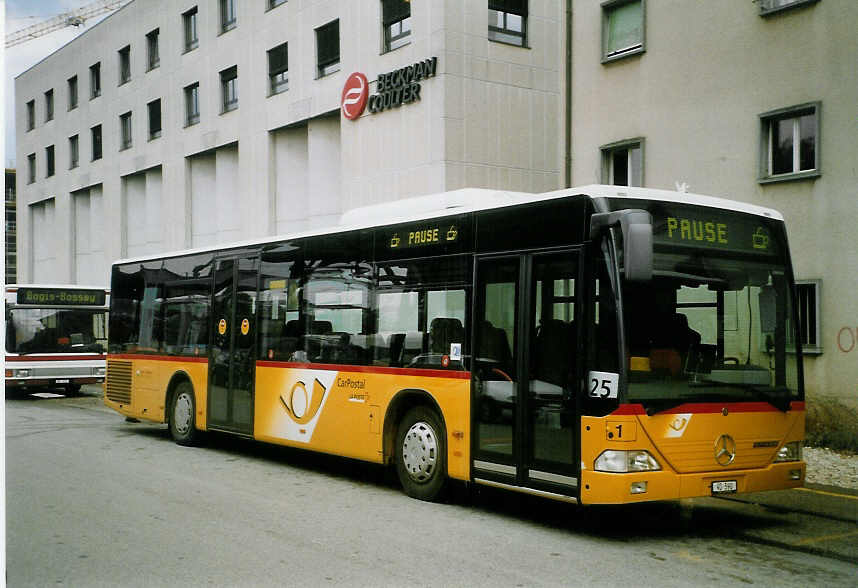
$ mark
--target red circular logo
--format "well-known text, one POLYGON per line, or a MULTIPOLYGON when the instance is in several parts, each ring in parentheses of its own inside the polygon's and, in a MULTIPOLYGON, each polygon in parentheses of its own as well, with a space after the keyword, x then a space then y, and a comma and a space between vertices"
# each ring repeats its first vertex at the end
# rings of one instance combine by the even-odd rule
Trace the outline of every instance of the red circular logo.
POLYGON ((368 81, 365 75, 359 72, 353 72, 346 81, 343 88, 341 102, 341 109, 344 116, 351 120, 357 119, 364 111, 368 98, 368 81))

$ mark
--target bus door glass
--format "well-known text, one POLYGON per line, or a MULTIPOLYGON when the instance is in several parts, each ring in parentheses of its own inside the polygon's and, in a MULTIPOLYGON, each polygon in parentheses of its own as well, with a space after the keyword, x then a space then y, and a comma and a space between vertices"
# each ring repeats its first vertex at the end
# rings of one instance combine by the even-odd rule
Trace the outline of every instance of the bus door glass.
POLYGON ((258 260, 257 256, 216 260, 215 282, 212 309, 212 328, 209 383, 208 421, 211 426, 245 434, 253 434, 253 388, 255 357, 255 339, 258 260))
POLYGON ((478 261, 473 373, 474 405, 474 458, 475 478, 483 477, 510 484, 533 486, 573 495, 577 490, 577 454, 575 450, 577 370, 576 298, 579 267, 577 252, 565 251, 560 253, 489 258, 478 261))

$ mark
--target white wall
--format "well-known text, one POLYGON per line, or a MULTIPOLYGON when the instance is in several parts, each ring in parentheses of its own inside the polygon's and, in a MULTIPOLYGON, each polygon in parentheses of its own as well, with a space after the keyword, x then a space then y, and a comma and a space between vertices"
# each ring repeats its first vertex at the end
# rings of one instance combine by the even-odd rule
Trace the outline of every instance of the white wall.
POLYGON ((340 215, 343 211, 341 204, 340 141, 340 117, 325 117, 310 121, 307 134, 307 152, 308 196, 307 208, 309 219, 309 228, 323 227, 337 224, 340 215))
POLYGON ((55 202, 52 198, 30 206, 30 216, 32 228, 30 235, 32 239, 30 247, 32 254, 32 265, 31 274, 34 282, 54 283, 57 278, 56 273, 56 254, 58 250, 58 240, 56 236, 56 225, 55 202))
POLYGON ((190 178, 191 226, 191 247, 199 247, 214 244, 217 238, 217 222, 218 216, 216 206, 216 159, 214 152, 189 158, 190 178))
POLYGON ((301 231, 307 229, 309 192, 308 155, 308 126, 301 126, 296 128, 282 129, 272 132, 273 168, 275 190, 273 215, 276 220, 274 234, 282 234, 294 231, 301 231))

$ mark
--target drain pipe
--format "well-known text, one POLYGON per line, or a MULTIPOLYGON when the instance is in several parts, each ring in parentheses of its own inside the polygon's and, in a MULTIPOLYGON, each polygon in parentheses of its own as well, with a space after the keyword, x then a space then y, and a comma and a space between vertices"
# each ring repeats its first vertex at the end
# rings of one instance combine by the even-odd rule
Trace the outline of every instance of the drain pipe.
POLYGON ((566 0, 566 16, 565 20, 566 34, 565 69, 565 120, 566 122, 564 131, 565 135, 564 139, 565 157, 565 187, 568 188, 572 186, 572 56, 573 16, 573 0, 566 0))

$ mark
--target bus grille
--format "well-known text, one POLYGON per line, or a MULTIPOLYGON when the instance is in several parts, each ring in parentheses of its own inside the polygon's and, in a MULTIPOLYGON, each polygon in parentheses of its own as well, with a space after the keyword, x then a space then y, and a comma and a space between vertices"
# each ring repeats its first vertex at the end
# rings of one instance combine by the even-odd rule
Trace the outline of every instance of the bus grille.
POLYGON ((108 360, 107 365, 107 376, 106 395, 109 400, 122 404, 131 404, 132 368, 132 363, 128 361, 108 360))

